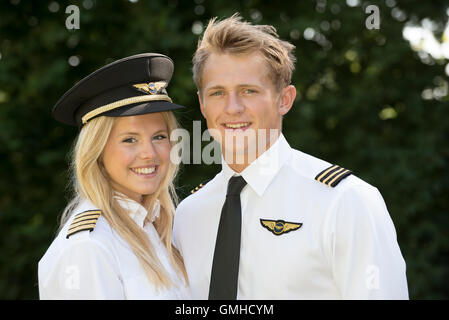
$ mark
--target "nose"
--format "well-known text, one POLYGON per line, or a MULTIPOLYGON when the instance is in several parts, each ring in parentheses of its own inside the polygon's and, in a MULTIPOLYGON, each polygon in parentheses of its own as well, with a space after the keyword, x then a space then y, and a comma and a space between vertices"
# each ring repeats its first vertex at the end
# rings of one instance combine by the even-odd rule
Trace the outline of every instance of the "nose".
POLYGON ((157 157, 157 153, 156 149, 153 144, 151 140, 147 141, 143 141, 140 146, 139 151, 139 157, 142 159, 153 159, 157 157))
POLYGON ((243 112, 245 108, 244 104, 238 94, 234 92, 230 92, 228 96, 228 99, 226 105, 225 112, 229 114, 238 114, 243 112))

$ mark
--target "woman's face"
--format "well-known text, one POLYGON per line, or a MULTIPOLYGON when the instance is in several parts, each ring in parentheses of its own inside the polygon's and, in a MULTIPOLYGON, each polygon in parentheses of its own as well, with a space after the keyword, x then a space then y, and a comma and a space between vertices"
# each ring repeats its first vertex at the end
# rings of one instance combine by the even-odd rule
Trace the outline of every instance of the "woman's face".
POLYGON ((107 173, 108 173, 113 189, 140 203, 142 202, 142 196, 154 193, 167 173, 170 159, 170 145, 168 129, 165 121, 161 113, 152 113, 142 115, 119 117, 115 121, 104 150, 102 160, 107 173))

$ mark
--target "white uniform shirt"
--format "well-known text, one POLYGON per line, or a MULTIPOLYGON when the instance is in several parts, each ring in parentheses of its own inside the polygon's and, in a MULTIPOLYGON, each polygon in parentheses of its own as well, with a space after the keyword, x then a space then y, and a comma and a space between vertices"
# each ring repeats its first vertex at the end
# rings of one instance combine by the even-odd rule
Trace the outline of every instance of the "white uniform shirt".
POLYGON ((184 280, 176 274, 171 264, 165 247, 152 223, 159 214, 159 204, 155 206, 150 219, 151 223, 144 224, 147 213, 143 206, 132 200, 118 200, 121 206, 129 210, 131 218, 146 232, 161 263, 174 281, 177 287, 157 290, 147 277, 140 263, 130 247, 111 227, 104 217, 100 216, 93 231, 82 231, 72 235, 67 240, 66 235, 71 222, 77 214, 89 210, 96 210, 97 208, 87 201, 82 202, 50 246, 38 265, 39 291, 41 299, 186 299, 190 297, 187 289, 184 285, 184 280))
MULTIPOLYGON (((405 263, 397 242, 395 229, 382 197, 377 189, 353 175, 348 176, 334 188, 314 180, 315 176, 331 164, 291 148, 282 134, 275 143, 241 173, 248 185, 241 191, 242 218, 241 245, 237 299, 408 299, 408 294, 405 263), (284 221, 303 224, 300 228, 277 236, 263 226, 260 219, 284 221)), ((174 226, 174 243, 183 255, 193 299, 207 299, 217 231, 229 179, 235 173, 223 160, 222 171, 203 187, 182 201, 178 206, 174 226)))

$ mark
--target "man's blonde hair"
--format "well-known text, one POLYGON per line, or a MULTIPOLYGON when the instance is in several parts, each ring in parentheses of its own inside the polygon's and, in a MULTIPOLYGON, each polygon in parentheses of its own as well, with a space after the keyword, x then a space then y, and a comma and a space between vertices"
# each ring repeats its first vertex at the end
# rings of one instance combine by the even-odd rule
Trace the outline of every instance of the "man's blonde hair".
MULTIPOLYGON (((155 251, 144 230, 139 227, 132 219, 127 211, 120 206, 117 200, 117 195, 112 188, 110 179, 102 163, 103 152, 114 124, 117 118, 102 116, 90 121, 82 128, 73 149, 71 167, 71 175, 74 197, 64 211, 61 220, 61 229, 81 202, 86 199, 102 211, 102 215, 110 225, 129 245, 136 256, 149 279, 157 288, 164 287, 170 288, 173 284, 168 273, 163 267, 155 251)), ((177 198, 173 182, 179 167, 170 160, 167 173, 154 193, 143 197, 143 205, 150 213, 158 199, 160 203, 160 213, 159 218, 155 220, 154 225, 160 237, 168 252, 171 262, 176 270, 188 281, 181 255, 172 244, 172 226, 177 198)), ((169 134, 178 127, 176 119, 172 112, 161 112, 169 134)))
POLYGON ((193 59, 193 77, 200 94, 203 85, 202 80, 204 66, 208 58, 212 53, 223 54, 247 54, 257 52, 261 54, 265 59, 269 74, 276 89, 279 90, 287 86, 291 83, 291 79, 296 59, 293 53, 295 46, 287 41, 280 40, 276 30, 273 26, 265 25, 253 25, 245 21, 236 13, 230 17, 218 22, 216 17, 210 20, 206 29, 203 35, 200 39, 195 53, 193 59))

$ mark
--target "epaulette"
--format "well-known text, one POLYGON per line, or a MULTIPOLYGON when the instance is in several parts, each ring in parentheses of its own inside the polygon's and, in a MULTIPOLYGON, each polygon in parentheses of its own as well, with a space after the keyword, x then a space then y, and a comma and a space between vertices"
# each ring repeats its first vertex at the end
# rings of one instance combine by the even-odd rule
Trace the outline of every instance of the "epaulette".
POLYGON ((201 183, 200 184, 200 185, 191 190, 190 193, 193 194, 200 189, 210 181, 211 180, 206 180, 205 182, 201 183))
POLYGON ((72 235, 79 232, 88 230, 90 231, 94 230, 96 224, 101 214, 101 210, 90 210, 77 214, 71 223, 68 230, 66 238, 68 238, 72 235))
POLYGON ((334 187, 338 185, 338 183, 353 173, 351 171, 341 167, 337 165, 332 165, 319 173, 315 178, 315 180, 316 180, 327 185, 331 187, 334 187))

